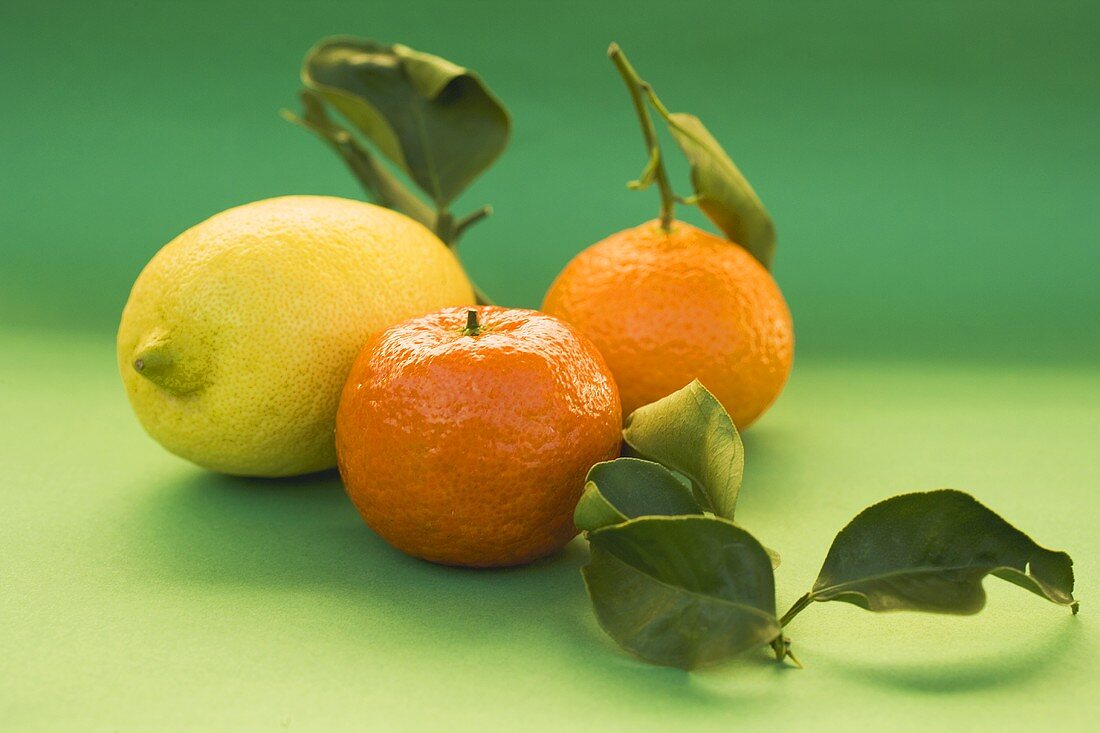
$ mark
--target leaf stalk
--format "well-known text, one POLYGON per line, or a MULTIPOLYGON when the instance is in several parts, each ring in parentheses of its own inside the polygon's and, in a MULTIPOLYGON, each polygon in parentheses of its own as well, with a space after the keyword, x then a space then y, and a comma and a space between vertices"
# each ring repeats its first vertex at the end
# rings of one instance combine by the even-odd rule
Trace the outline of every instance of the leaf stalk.
POLYGON ((459 239, 467 228, 492 214, 494 209, 489 205, 485 205, 458 220, 454 225, 454 232, 452 241, 449 243, 452 247, 456 245, 459 239))
POLYGON ((637 73, 616 43, 612 43, 608 50, 608 55, 628 87, 635 110, 638 116, 649 158, 644 173, 631 188, 644 188, 651 182, 656 181, 660 194, 660 204, 659 221, 663 230, 669 231, 673 220, 676 197, 670 184, 653 123, 645 103, 645 94, 653 98, 651 88, 637 73))
POLYGON ((793 605, 780 619, 780 627, 785 628, 796 615, 813 603, 813 598, 811 593, 806 593, 796 601, 793 605))

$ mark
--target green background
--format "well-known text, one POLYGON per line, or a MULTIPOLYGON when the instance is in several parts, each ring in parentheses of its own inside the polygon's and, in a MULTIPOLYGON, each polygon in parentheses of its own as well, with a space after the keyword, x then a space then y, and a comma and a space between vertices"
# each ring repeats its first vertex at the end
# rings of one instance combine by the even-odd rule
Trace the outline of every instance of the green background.
POLYGON ((433 730, 438 729, 745 730, 805 727, 1089 728, 1100 711, 1100 644, 1091 601, 1098 576, 1100 381, 1100 216, 1100 5, 1084 2, 829 2, 545 3, 473 2, 7 3, 0 10, 0 59, 6 95, 0 122, 0 458, 0 727, 13 730, 433 730), (1075 556, 1083 611, 1078 618, 1003 583, 989 582, 990 606, 978 617, 874 616, 839 603, 812 608, 789 629, 807 670, 779 669, 762 655, 694 675, 645 665, 619 652, 595 627, 577 570, 587 555, 580 540, 554 559, 518 571, 468 572, 429 566, 393 552, 364 527, 332 475, 269 483, 213 476, 168 455, 140 432, 114 373, 113 332, 131 282, 152 253, 183 229, 228 206, 285 193, 358 194, 350 175, 321 143, 278 117, 278 108, 294 104, 299 58, 316 39, 339 32, 402 42, 475 68, 513 112, 516 135, 501 161, 463 198, 459 211, 492 202, 497 213, 467 235, 462 253, 474 278, 501 303, 533 307, 568 257, 601 237, 655 215, 655 195, 624 190, 645 158, 627 97, 603 52, 616 39, 670 107, 699 114, 747 173, 778 222, 777 276, 795 315, 799 360, 785 396, 746 436, 747 470, 740 520, 785 557, 777 576, 781 608, 808 587, 835 531, 864 505, 896 492, 949 485, 971 491, 1039 540, 1075 556))

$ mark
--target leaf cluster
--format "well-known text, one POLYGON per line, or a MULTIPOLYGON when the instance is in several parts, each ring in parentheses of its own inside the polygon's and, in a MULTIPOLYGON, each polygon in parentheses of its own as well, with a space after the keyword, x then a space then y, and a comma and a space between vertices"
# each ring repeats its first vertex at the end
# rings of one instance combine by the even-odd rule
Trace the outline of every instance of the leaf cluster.
POLYGON ((582 572, 597 619, 605 631, 624 649, 650 662, 689 669, 721 662, 768 644, 780 660, 793 656, 783 629, 799 613, 816 602, 843 601, 874 612, 907 610, 955 614, 976 614, 986 603, 982 580, 991 574, 1077 612, 1070 555, 1044 548, 969 495, 950 489, 899 495, 862 510, 834 539, 815 583, 783 617, 777 617, 773 569, 779 558, 733 520, 744 467, 744 450, 736 428, 716 398, 697 380, 684 388, 631 414, 622 435, 637 455, 597 464, 590 470, 574 519, 590 541, 591 559, 582 572))
POLYGON ((435 231, 442 240, 453 245, 467 228, 490 213, 488 205, 456 219, 448 209, 452 202, 497 159, 508 143, 512 126, 507 110, 474 72, 439 57, 398 44, 391 45, 349 37, 333 37, 322 40, 306 54, 301 71, 301 114, 283 110, 283 116, 317 135, 334 149, 376 203, 402 212, 435 231), (393 167, 420 192, 419 196, 394 172, 393 167), (333 118, 332 111, 338 112, 343 121, 333 118))

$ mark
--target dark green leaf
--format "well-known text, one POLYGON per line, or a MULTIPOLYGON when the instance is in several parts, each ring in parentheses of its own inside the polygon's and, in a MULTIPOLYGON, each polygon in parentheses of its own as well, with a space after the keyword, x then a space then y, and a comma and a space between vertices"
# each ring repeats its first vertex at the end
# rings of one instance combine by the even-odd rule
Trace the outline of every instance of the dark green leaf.
POLYGON ((504 150, 510 133, 510 121, 507 111, 473 72, 438 57, 422 53, 401 45, 385 45, 373 41, 350 38, 335 38, 323 40, 307 54, 302 71, 303 83, 330 102, 391 161, 400 167, 442 209, 459 194, 504 150))
POLYGON ((621 458, 596 464, 589 470, 584 491, 575 511, 574 522, 579 529, 589 531, 637 517, 656 515, 701 515, 702 511, 689 489, 667 469, 659 464, 634 458, 621 458))
POLYGON ((734 424, 721 403, 696 379, 685 387, 655 402, 637 409, 629 417, 623 432, 625 441, 639 454, 681 473, 691 480, 700 506, 722 517, 732 520, 744 470, 744 454, 742 442, 734 424))
POLYGON ((322 102, 316 93, 306 90, 301 93, 304 111, 301 117, 287 110, 282 111, 285 118, 314 133, 333 147, 375 202, 383 206, 400 211, 430 228, 435 228, 435 213, 406 187, 344 128, 332 120, 325 110, 322 102))
POLYGON ((713 223, 730 239, 746 249, 767 268, 771 267, 774 256, 776 237, 774 224, 754 190, 724 150, 697 117, 683 113, 668 113, 665 118, 671 132, 689 162, 696 203, 713 223))
POLYGON ((775 613, 774 579, 771 562, 763 547, 748 533, 725 520, 714 517, 682 516, 678 517, 645 517, 590 532, 591 562, 581 570, 599 623, 620 646, 647 661, 688 669, 717 663, 769 643, 781 633, 775 613))
POLYGON ((1066 553, 1047 550, 967 494, 950 489, 896 496, 864 510, 836 536, 809 598, 816 601, 842 600, 873 611, 914 610, 960 614, 975 614, 984 607, 986 596, 981 582, 988 573, 1003 578, 1055 603, 1077 608, 1072 595, 1074 583, 1072 561, 1066 553))

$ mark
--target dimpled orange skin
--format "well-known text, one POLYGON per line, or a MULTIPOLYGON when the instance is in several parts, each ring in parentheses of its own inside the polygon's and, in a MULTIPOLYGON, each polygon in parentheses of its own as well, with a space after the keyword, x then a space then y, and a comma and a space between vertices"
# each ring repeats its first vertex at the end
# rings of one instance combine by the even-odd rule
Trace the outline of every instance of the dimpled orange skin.
POLYGON ((674 221, 670 232, 664 232, 655 220, 614 234, 580 253, 563 270, 548 291, 541 309, 576 326, 595 343, 610 367, 620 390, 624 417, 641 406, 665 396, 698 378, 722 403, 739 429, 747 427, 773 403, 787 380, 793 360, 793 330, 791 316, 781 292, 768 271, 742 247, 683 222, 674 221))
POLYGON ((568 324, 534 311, 482 306, 474 308, 451 308, 401 323, 372 337, 356 361, 343 391, 337 415, 336 439, 338 463, 346 490, 367 524, 393 546, 413 556, 444 564, 479 567, 520 565, 555 552, 577 535, 572 516, 590 466, 619 455, 621 416, 618 392, 610 371, 594 346, 568 324), (464 335, 468 310, 478 311, 481 333, 464 335))

